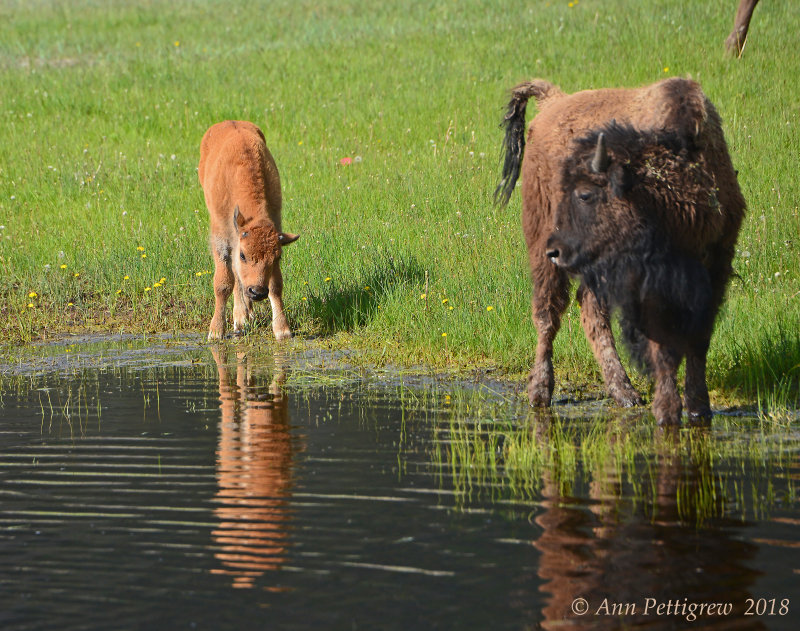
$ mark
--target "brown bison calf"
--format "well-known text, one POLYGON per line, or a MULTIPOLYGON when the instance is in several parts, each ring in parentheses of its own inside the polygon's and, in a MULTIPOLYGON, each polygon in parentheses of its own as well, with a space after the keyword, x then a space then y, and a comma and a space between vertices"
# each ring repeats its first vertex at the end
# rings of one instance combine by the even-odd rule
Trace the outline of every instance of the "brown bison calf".
POLYGON ((251 123, 242 121, 224 121, 210 127, 202 138, 198 173, 210 215, 210 242, 215 265, 214 283, 215 311, 210 324, 208 340, 221 339, 226 332, 226 303, 232 291, 234 296, 233 320, 235 333, 241 332, 253 315, 253 302, 269 297, 272 309, 274 336, 279 340, 291 337, 282 299, 282 281, 280 262, 282 247, 296 241, 299 236, 281 232, 281 210, 282 198, 278 171, 260 129, 251 123))
POLYGON ((570 275, 581 279, 577 295, 581 308, 581 322, 604 377, 608 394, 621 406, 641 403, 620 362, 609 323, 609 312, 619 310, 624 334, 633 354, 656 378, 653 411, 659 423, 679 424, 682 408, 676 385, 677 367, 686 356, 685 404, 691 419, 708 419, 711 415, 705 377, 706 357, 715 317, 725 293, 745 206, 728 153, 718 114, 696 82, 672 78, 645 88, 584 91, 569 96, 545 81, 537 80, 514 88, 506 119, 504 178, 497 190, 500 201, 507 202, 522 168, 522 219, 534 285, 533 316, 538 335, 535 361, 529 379, 528 392, 531 405, 549 405, 553 389, 552 344, 568 301, 570 275), (541 112, 531 121, 523 163, 525 106, 530 95, 536 98, 541 112))

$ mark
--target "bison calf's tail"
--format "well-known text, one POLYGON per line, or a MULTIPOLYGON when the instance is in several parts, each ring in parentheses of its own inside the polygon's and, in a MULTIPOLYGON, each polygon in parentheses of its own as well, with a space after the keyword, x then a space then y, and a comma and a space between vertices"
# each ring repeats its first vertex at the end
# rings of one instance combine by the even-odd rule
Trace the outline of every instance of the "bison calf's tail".
POLYGON ((495 203, 505 206, 509 200, 520 174, 522 160, 525 144, 525 115, 528 100, 533 96, 539 103, 550 96, 561 94, 560 89, 548 82, 540 79, 519 84, 511 90, 511 95, 501 127, 505 127, 505 135, 503 143, 503 150, 504 160, 501 181, 495 191, 494 197, 495 203))

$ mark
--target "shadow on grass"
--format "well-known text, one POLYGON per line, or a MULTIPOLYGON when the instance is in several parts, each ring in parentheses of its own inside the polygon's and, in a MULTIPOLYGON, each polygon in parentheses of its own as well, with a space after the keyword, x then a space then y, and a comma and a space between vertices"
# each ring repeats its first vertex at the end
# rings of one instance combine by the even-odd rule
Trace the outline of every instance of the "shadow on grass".
POLYGON ((788 329, 784 324, 778 324, 777 332, 764 331, 753 344, 743 345, 736 344, 734 355, 734 365, 722 376, 722 384, 724 388, 738 391, 754 401, 778 397, 782 401, 774 401, 788 407, 798 407, 800 403, 800 331, 788 329))
POLYGON ((379 312, 381 302, 398 287, 420 285, 424 282, 425 269, 414 259, 405 259, 388 255, 374 262, 372 269, 367 268, 355 278, 342 281, 327 281, 319 292, 309 292, 301 310, 297 315, 298 321, 311 323, 315 334, 328 335, 343 331, 351 331, 364 326, 379 312))

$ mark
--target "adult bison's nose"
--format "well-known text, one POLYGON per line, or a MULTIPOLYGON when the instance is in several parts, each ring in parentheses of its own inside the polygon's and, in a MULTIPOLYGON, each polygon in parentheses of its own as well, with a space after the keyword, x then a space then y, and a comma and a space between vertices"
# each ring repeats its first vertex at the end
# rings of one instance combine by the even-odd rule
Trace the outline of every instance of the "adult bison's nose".
POLYGON ((560 266, 564 265, 566 250, 565 244, 559 239, 553 235, 554 236, 550 236, 546 244, 546 248, 545 253, 547 258, 556 265, 560 266))
POLYGON ((259 301, 265 299, 268 295, 268 290, 261 287, 255 286, 250 286, 247 290, 248 297, 255 301, 259 301))

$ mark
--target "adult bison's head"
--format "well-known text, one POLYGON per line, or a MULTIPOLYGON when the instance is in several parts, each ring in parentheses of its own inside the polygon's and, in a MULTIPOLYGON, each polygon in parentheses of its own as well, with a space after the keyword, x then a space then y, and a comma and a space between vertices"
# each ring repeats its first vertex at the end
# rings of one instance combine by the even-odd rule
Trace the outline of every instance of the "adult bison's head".
POLYGON ((232 263, 235 275, 239 282, 245 296, 254 301, 261 301, 269 296, 269 283, 273 268, 280 260, 282 247, 297 240, 300 235, 278 232, 272 222, 255 220, 246 221, 237 206, 234 211, 234 223, 239 239, 232 253, 232 263))
POLYGON ((601 259, 618 254, 640 239, 643 226, 641 214, 628 196, 633 184, 633 177, 629 169, 630 159, 627 151, 610 153, 607 147, 606 132, 600 132, 578 142, 577 151, 566 159, 563 174, 563 195, 555 213, 554 228, 546 243, 546 255, 551 262, 571 273, 579 274, 601 259))

